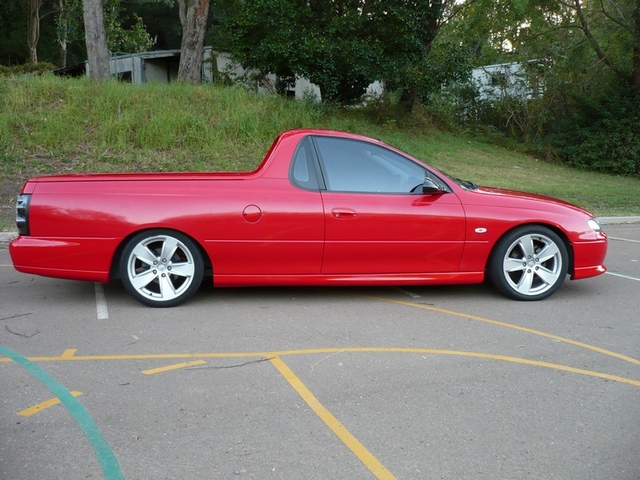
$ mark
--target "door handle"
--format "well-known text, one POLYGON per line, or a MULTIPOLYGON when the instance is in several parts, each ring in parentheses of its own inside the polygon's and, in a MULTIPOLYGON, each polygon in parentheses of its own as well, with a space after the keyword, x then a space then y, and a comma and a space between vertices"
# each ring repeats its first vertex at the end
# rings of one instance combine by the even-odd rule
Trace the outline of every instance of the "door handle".
POLYGON ((352 209, 346 208, 336 208, 331 210, 332 216, 338 219, 352 219, 357 217, 358 215, 356 211, 352 209))

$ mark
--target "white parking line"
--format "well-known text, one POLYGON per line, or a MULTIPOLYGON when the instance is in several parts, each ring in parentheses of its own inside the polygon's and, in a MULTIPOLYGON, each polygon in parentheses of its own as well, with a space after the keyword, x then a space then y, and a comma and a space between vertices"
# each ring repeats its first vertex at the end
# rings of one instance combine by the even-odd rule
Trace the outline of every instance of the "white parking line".
POLYGON ((98 320, 104 320, 108 319, 108 310, 107 306, 106 297, 104 293, 103 285, 99 283, 95 283, 95 294, 96 300, 97 316, 98 320))
POLYGON ((606 274, 614 276, 631 280, 640 281, 640 278, 632 276, 621 274, 616 273, 612 272, 606 272, 606 274))
POLYGON ((610 236, 607 238, 614 240, 630 242, 635 243, 640 243, 640 240, 629 239, 618 237, 614 237, 610 236))

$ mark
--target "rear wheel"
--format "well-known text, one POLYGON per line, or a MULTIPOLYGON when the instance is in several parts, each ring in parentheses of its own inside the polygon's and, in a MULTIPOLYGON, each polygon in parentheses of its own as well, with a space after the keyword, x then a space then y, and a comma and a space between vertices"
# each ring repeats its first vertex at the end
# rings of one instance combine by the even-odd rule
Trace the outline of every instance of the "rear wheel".
POLYGON ((204 272, 204 261, 200 249, 190 238, 180 233, 167 230, 150 230, 138 234, 131 238, 124 248, 120 261, 120 270, 124 287, 135 299, 146 305, 154 307, 169 307, 178 305, 193 296, 201 284, 204 272))
POLYGON ((560 237, 552 230, 544 226, 530 225, 517 228, 499 240, 490 259, 488 267, 488 276, 497 289, 509 297, 518 300, 540 300, 548 297, 557 291, 562 284, 567 274, 569 257, 566 246, 560 237))

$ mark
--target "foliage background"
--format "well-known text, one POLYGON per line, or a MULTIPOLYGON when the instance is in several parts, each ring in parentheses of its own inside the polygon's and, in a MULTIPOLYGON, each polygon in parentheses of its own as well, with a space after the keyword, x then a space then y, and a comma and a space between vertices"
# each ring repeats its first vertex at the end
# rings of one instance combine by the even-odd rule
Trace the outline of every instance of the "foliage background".
MULTIPOLYGON (((526 150, 540 158, 561 162, 574 168, 640 177, 640 9, 637 0, 610 0, 603 2, 577 0, 212 0, 207 22, 207 44, 232 53, 238 61, 262 74, 269 72, 280 75, 283 87, 296 76, 305 76, 320 86, 324 101, 340 105, 360 105, 363 89, 375 79, 385 83, 386 93, 366 111, 377 122, 412 123, 412 116, 430 117, 430 123, 448 131, 471 133, 501 144, 515 139, 526 150), (505 97, 496 102, 487 102, 473 85, 466 82, 473 67, 495 63, 522 62, 539 59, 544 65, 544 94, 536 99, 505 97)), ((181 31, 176 0, 104 0, 111 51, 180 48, 181 31)), ((40 61, 61 66, 60 41, 63 26, 67 41, 66 64, 80 63, 86 58, 83 35, 81 4, 80 0, 40 0, 40 37, 37 54, 40 61)), ((28 1, 4 0, 0 5, 0 67, 0 74, 9 75, 27 71, 42 72, 42 68, 22 66, 29 57, 26 39, 28 1)))
POLYGON ((357 132, 383 140, 457 177, 471 179, 481 184, 536 192, 562 198, 587 208, 599 215, 639 215, 640 208, 636 193, 640 190, 640 179, 598 173, 577 171, 521 153, 515 141, 499 146, 459 132, 447 133, 433 126, 430 117, 417 110, 408 122, 389 121, 377 104, 363 109, 346 109, 335 106, 255 94, 240 88, 217 85, 153 84, 139 86, 118 82, 96 83, 85 79, 64 79, 49 74, 37 77, 19 76, 0 80, 0 230, 14 228, 14 201, 23 183, 29 177, 42 175, 99 172, 166 171, 246 171, 258 165, 276 136, 286 129, 300 127, 327 128, 357 132))

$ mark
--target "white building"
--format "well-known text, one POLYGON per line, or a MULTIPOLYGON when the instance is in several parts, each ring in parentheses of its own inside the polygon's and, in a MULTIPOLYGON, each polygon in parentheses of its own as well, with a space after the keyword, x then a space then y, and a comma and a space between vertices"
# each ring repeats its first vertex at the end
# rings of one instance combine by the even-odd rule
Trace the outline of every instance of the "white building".
MULTIPOLYGON (((140 84, 151 82, 169 83, 177 79, 180 59, 180 49, 126 54, 128 53, 111 53, 110 66, 111 75, 122 81, 140 84)), ((276 75, 270 75, 260 78, 256 75, 246 71, 239 65, 232 61, 229 54, 214 51, 212 47, 204 47, 203 55, 202 78, 204 82, 213 83, 220 81, 228 81, 241 84, 260 93, 269 92, 276 93, 276 75)), ((296 78, 296 82, 287 93, 291 97, 298 99, 314 98, 320 100, 321 96, 319 87, 313 84, 304 78, 296 78)), ((56 75, 75 76, 89 75, 88 61, 80 64, 54 71, 56 75)), ((383 88, 380 82, 373 82, 366 91, 369 96, 377 96, 382 94, 383 88)))
POLYGON ((541 61, 535 60, 525 64, 516 62, 490 65, 475 68, 472 72, 472 77, 471 81, 478 90, 481 100, 498 101, 508 97, 527 99, 539 98, 544 90, 544 65, 541 61))

